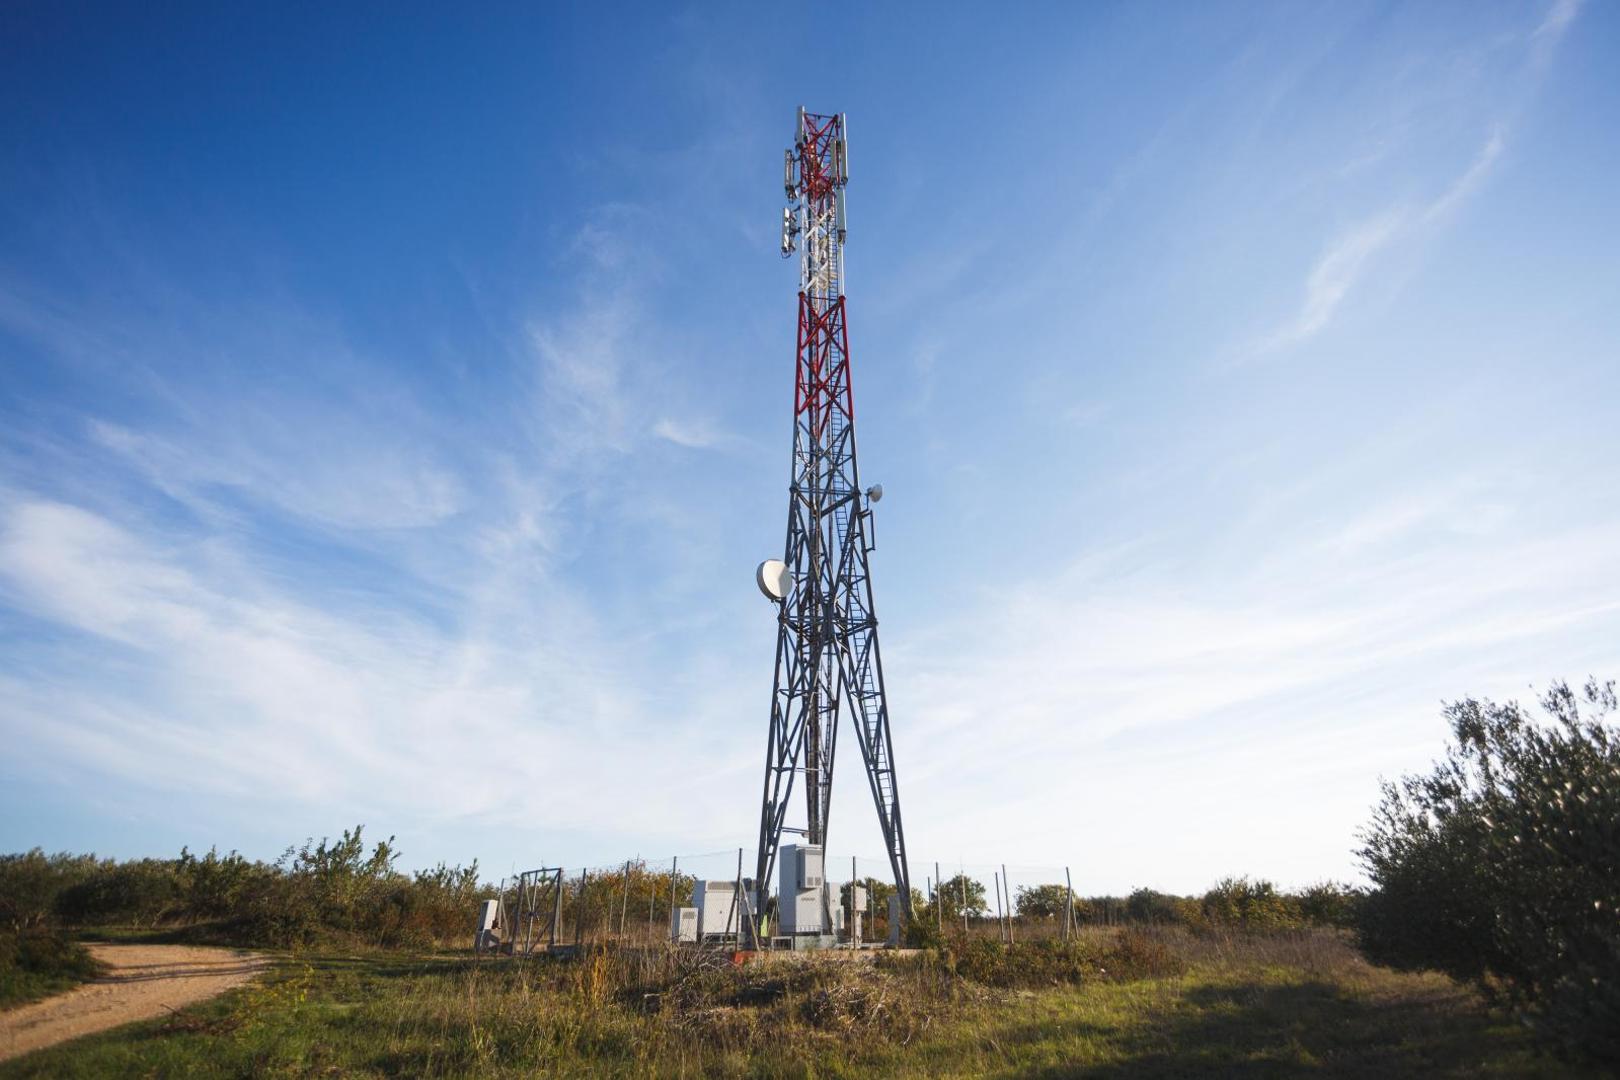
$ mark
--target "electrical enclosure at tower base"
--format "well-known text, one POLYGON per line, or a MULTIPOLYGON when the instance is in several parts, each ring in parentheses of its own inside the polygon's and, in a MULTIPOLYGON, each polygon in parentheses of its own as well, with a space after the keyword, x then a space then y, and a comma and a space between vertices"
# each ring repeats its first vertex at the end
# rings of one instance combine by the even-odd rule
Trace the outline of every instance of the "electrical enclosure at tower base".
POLYGON ((819 845, 785 845, 779 850, 778 933, 783 936, 807 934, 820 935, 829 931, 829 901, 824 873, 823 850, 819 845))
POLYGON ((696 929, 700 939, 714 936, 739 934, 743 924, 742 898, 737 889, 736 882, 731 880, 701 880, 694 883, 693 895, 696 913, 696 929))

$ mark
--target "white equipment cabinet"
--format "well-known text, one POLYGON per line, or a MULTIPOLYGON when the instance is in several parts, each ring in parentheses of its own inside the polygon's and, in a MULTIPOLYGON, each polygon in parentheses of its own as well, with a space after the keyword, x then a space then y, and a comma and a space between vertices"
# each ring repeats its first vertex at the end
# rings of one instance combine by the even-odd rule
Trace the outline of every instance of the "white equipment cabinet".
POLYGON ((743 910, 734 880, 718 881, 697 881, 694 887, 694 898, 697 914, 697 932, 699 940, 725 935, 736 936, 743 928, 743 910))
POLYGON ((779 857, 779 883, 778 898, 780 935, 822 935, 830 931, 823 862, 823 851, 820 845, 782 845, 779 857))
POLYGON ((475 952, 499 950, 501 932, 504 928, 500 920, 501 902, 495 899, 482 900, 474 944, 475 952))

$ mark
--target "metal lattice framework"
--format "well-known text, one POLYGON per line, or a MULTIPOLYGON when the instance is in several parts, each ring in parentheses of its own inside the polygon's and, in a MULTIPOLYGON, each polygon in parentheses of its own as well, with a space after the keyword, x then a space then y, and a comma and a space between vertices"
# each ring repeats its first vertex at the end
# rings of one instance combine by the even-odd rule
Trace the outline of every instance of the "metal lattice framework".
POLYGON ((852 718, 905 917, 910 919, 911 894, 869 566, 872 543, 871 504, 882 490, 862 491, 858 473, 843 272, 846 229, 844 193, 849 173, 845 117, 808 114, 800 108, 795 147, 786 154, 784 186, 794 205, 783 212, 783 257, 800 251, 800 270, 792 470, 784 561, 792 583, 780 604, 776 661, 755 882, 768 889, 783 831, 802 832, 808 844, 826 844, 840 712, 852 718), (785 827, 795 781, 803 772, 807 820, 803 830, 785 827))
POLYGON ((561 868, 552 867, 524 871, 519 874, 515 888, 511 943, 513 953, 533 953, 537 947, 555 948, 560 924, 563 887, 563 872, 561 868))

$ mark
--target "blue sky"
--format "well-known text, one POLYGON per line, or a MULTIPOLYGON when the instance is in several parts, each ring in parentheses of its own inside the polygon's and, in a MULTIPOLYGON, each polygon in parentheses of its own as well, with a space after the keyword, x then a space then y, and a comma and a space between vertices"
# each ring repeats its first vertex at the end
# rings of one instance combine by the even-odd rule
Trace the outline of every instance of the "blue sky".
MULTIPOLYGON (((160 855, 215 844, 261 857, 358 821, 399 838, 407 863, 588 864, 753 843, 775 633, 751 571, 781 547, 788 470, 796 268, 776 255, 780 162, 796 105, 850 115, 848 289, 864 477, 884 483, 874 567, 909 843, 916 862, 1073 866, 1081 890, 1201 889, 1223 873, 1344 879, 1379 778, 1426 766, 1443 742, 1439 702, 1470 694, 1527 698, 1554 677, 1620 676, 1620 470, 1612 439, 1620 381, 1619 8, 1561 0, 1544 4, 1061 5, 950 13, 933 7, 829 8, 826 51, 811 52, 799 17, 745 7, 369 14, 311 8, 12 6, 0 18, 0 805, 0 846, 160 855)), ((834 855, 883 851, 850 743, 831 820, 834 855)))

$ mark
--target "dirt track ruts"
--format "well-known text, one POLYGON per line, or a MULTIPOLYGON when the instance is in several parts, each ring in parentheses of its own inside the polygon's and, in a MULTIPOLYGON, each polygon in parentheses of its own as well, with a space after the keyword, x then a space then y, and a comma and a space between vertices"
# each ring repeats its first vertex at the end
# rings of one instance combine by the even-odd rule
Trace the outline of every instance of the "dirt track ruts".
POLYGON ((94 944, 88 949, 108 967, 105 976, 55 997, 0 1013, 0 1062, 74 1038, 162 1015, 245 983, 268 967, 268 958, 239 950, 190 946, 94 944))

